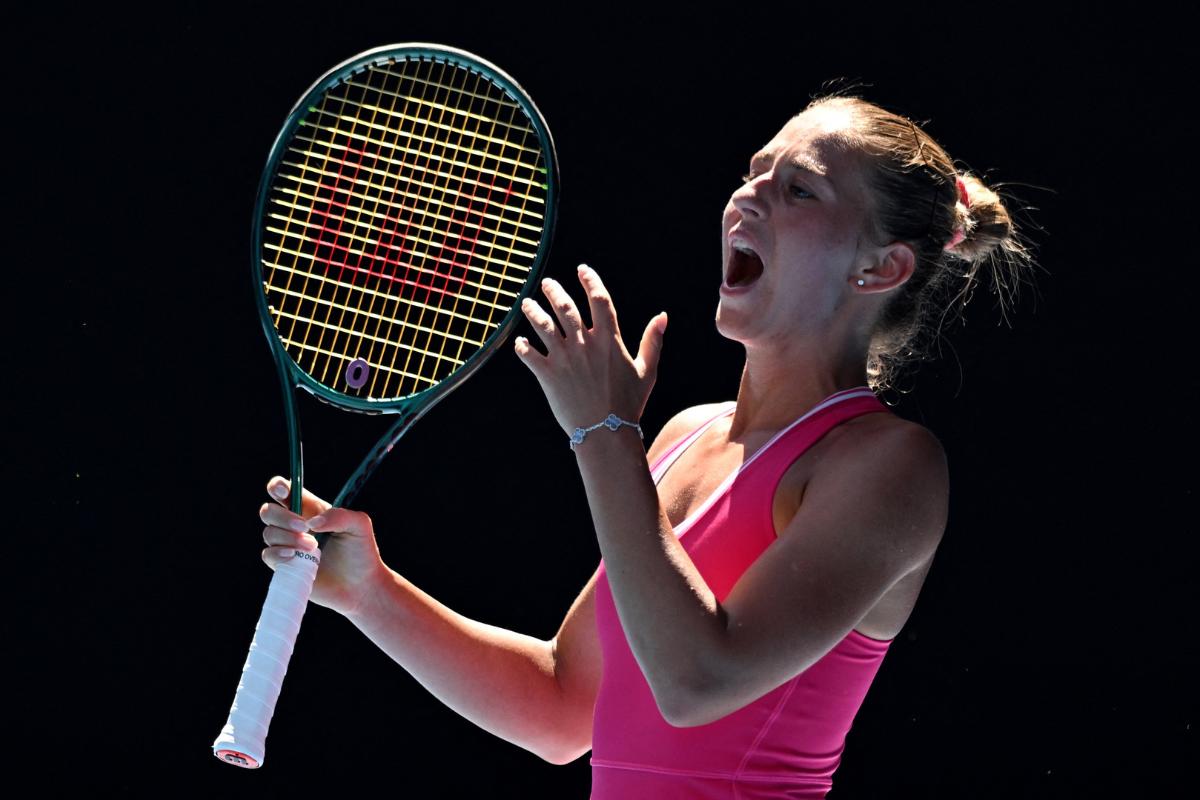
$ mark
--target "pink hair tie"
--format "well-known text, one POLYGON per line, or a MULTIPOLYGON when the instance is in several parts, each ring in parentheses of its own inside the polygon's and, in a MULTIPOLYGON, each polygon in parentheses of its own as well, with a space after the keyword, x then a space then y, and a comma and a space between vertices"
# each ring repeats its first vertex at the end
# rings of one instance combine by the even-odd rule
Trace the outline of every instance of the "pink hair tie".
POLYGON ((957 245, 965 239, 965 229, 962 227, 958 227, 954 232, 952 238, 944 247, 945 251, 953 250, 957 245))
MULTIPOLYGON (((956 176, 956 188, 959 202, 968 210, 971 206, 965 183, 961 176, 956 176)), ((959 226, 955 230, 949 242, 944 246, 944 250, 948 251, 952 250, 965 239, 965 226, 959 226)))

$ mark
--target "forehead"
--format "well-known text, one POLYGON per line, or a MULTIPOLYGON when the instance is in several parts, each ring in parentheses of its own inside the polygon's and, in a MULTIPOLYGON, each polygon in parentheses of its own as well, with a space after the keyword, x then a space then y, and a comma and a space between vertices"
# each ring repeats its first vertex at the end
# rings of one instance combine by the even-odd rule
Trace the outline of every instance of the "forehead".
POLYGON ((858 165, 854 152, 847 146, 848 134, 852 131, 854 121, 851 113, 846 109, 817 108, 809 110, 792 118, 780 130, 754 157, 774 160, 783 156, 830 178, 836 182, 856 182, 858 175, 858 165))

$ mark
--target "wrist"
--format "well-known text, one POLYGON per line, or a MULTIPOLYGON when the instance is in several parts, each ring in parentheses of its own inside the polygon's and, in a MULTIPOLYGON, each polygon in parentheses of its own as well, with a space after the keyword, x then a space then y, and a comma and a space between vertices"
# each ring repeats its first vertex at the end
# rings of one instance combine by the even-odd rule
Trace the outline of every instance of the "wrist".
POLYGON ((386 596, 398 577, 387 565, 380 561, 374 571, 362 583, 361 591, 354 602, 343 611, 342 615, 354 625, 361 628, 369 623, 386 604, 386 596))
POLYGON ((604 419, 587 426, 578 426, 569 435, 569 446, 574 451, 585 442, 590 435, 600 431, 616 433, 626 428, 635 431, 640 440, 644 438, 640 423, 625 419, 614 413, 609 413, 604 419))
POLYGON ((622 426, 613 432, 603 428, 590 434, 583 443, 572 449, 580 466, 585 469, 592 465, 602 465, 606 469, 619 468, 627 460, 631 463, 639 463, 645 466, 645 443, 634 428, 622 426))

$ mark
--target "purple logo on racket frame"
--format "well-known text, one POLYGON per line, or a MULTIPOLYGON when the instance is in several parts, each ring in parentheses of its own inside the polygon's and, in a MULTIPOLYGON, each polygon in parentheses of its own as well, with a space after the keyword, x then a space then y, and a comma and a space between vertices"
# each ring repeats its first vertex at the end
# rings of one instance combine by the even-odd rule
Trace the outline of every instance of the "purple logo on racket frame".
POLYGON ((360 358, 356 358, 348 364, 345 373, 346 384, 353 389, 360 389, 366 382, 370 373, 370 367, 364 359, 360 358))

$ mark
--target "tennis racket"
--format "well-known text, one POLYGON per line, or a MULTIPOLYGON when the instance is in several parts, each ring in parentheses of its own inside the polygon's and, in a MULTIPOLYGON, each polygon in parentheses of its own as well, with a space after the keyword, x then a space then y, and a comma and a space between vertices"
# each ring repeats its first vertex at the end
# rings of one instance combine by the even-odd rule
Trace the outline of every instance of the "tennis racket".
MULTIPOLYGON (((551 136, 539 111, 515 81, 493 65, 466 52, 428 43, 380 47, 353 57, 322 76, 294 106, 271 150, 257 196, 253 236, 253 280, 257 304, 282 385, 289 437, 292 511, 301 513, 303 467, 294 389, 301 388, 342 410, 399 415, 335 497, 334 506, 347 505, 407 429, 494 353, 519 321, 519 302, 534 291, 550 247, 558 192, 556 160, 551 136)), ((319 549, 281 563, 274 573, 226 725, 213 745, 216 757, 251 769, 263 764, 268 728, 321 558, 319 549)))

